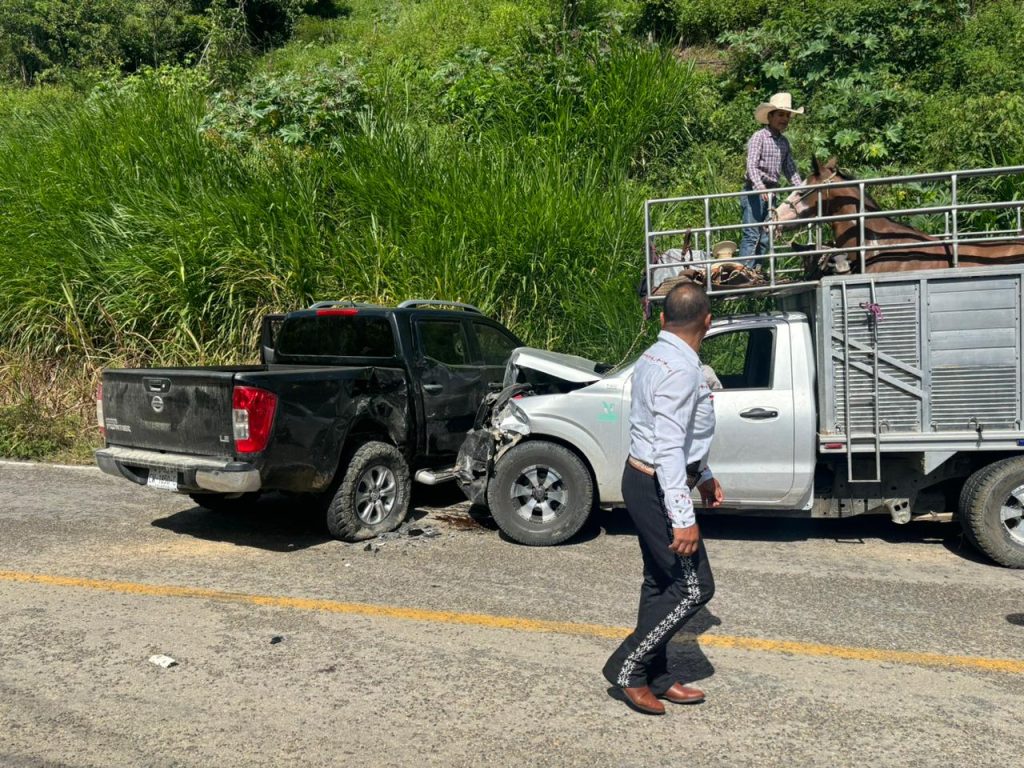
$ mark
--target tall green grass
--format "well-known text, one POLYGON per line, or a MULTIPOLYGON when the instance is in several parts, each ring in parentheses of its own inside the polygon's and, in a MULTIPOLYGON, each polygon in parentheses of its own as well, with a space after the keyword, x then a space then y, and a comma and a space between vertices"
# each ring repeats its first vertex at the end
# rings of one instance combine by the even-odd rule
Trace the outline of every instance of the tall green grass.
MULTIPOLYGON (((643 261, 643 199, 738 190, 754 105, 774 89, 791 90, 809 109, 789 133, 804 172, 812 150, 834 152, 829 137, 843 135, 847 163, 859 155, 834 118, 837 110, 864 135, 864 147, 885 139, 886 164, 853 169, 862 176, 1024 162, 1020 77, 1011 43, 1024 39, 1024 16, 1012 0, 985 2, 964 24, 951 26, 936 65, 891 89, 858 91, 865 107, 845 110, 833 91, 810 88, 819 34, 795 38, 765 24, 741 34, 722 76, 694 70, 681 51, 652 46, 635 34, 646 7, 674 8, 677 21, 695 18, 689 39, 707 39, 742 22, 761 0, 744 0, 731 10, 710 0, 588 0, 570 5, 559 0, 420 0, 343 0, 335 17, 300 23, 296 42, 265 57, 245 103, 235 94, 214 95, 200 70, 164 70, 108 84, 87 96, 64 89, 0 90, 0 433, 14 434, 24 455, 24 424, 85 413, 96 370, 107 364, 201 364, 255 359, 259 317, 331 297, 390 304, 413 296, 467 301, 505 322, 529 343, 617 362, 633 354, 654 329, 642 322, 635 289, 643 261), (326 82, 316 71, 323 66, 346 70, 360 90, 345 120, 320 121, 323 94, 302 85, 326 82), (293 100, 288 108, 339 134, 302 136, 302 123, 275 113, 274 94, 293 100), (232 142, 215 124, 234 115, 243 127, 263 126, 252 142, 232 142), (902 105, 897 125, 872 107, 877 98, 902 105)), ((887 85, 892 64, 854 36, 829 53, 829 68, 863 61, 865 82, 887 85)), ((820 9, 785 8, 809 29, 856 4, 831 0, 820 9)), ((903 17, 904 5, 877 0, 888 16, 865 25, 903 17)))
POLYGON ((208 105, 202 83, 193 77, 152 75, 84 100, 45 102, 3 118, 0 124, 0 290, 7 299, 0 307, 0 348, 42 357, 85 357, 98 366, 113 360, 152 364, 203 363, 253 357, 258 317, 267 311, 293 309, 317 299, 347 297, 387 304, 411 297, 445 298, 476 303, 532 343, 618 361, 632 348, 643 330, 635 290, 642 260, 642 202, 651 191, 642 181, 644 166, 658 160, 665 147, 680 153, 693 141, 694 120, 687 102, 704 86, 690 68, 657 49, 630 44, 581 61, 570 95, 556 86, 524 97, 513 80, 503 86, 507 101, 486 129, 468 134, 400 119, 401 109, 378 107, 365 113, 357 129, 324 145, 291 149, 271 145, 258 153, 242 153, 201 135, 197 128, 208 105))

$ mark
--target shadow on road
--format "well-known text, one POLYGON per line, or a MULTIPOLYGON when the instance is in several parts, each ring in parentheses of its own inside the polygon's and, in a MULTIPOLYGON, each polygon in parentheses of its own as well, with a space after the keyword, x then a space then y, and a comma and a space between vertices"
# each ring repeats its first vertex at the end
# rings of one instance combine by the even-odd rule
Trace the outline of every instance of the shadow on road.
POLYGON ((687 683, 703 680, 712 676, 716 670, 704 653, 699 644, 699 636, 713 627, 721 625, 722 621, 704 606, 685 626, 683 630, 669 643, 668 650, 669 669, 674 672, 680 681, 687 683))
MULTIPOLYGON (((236 511, 215 511, 196 506, 153 521, 152 525, 175 533, 210 541, 224 542, 278 552, 298 551, 333 541, 326 528, 323 505, 311 497, 269 493, 248 505, 236 511)), ((467 500, 454 484, 431 487, 413 483, 410 515, 407 520, 413 522, 420 520, 435 508, 446 508, 467 500)), ((473 527, 496 528, 488 518, 475 519, 467 514, 466 518, 473 527)), ((348 546, 366 546, 361 541, 348 546)))
POLYGON ((270 494, 237 511, 219 512, 196 506, 153 521, 151 525, 180 534, 210 541, 224 542, 278 552, 297 551, 322 544, 332 540, 326 529, 322 511, 307 499, 270 494))
MULTIPOLYGON (((829 539, 839 543, 855 546, 863 544, 868 540, 878 540, 890 543, 913 543, 940 546, 972 562, 991 564, 989 560, 972 547, 964 538, 959 525, 950 522, 919 520, 903 525, 894 524, 888 517, 880 515, 867 515, 838 519, 767 517, 712 513, 698 513, 702 534, 709 539, 749 541, 786 542, 829 539)), ((607 535, 635 535, 635 530, 625 509, 599 511, 593 515, 579 535, 584 541, 596 537, 603 531, 607 535)))

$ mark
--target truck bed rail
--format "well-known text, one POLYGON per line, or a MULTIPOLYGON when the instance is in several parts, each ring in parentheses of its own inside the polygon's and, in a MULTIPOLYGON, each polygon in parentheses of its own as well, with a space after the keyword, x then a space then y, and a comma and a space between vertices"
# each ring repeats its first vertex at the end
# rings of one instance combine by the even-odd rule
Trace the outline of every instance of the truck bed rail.
MULTIPOLYGON (((797 228, 796 236, 785 235, 774 221, 743 225, 740 220, 741 199, 758 191, 743 191, 647 200, 644 207, 647 298, 654 303, 663 299, 668 283, 686 270, 703 277, 723 263, 712 256, 715 245, 726 239, 739 243, 745 227, 759 228, 767 242, 767 253, 744 258, 757 265, 760 275, 750 284, 724 285, 705 279, 707 291, 712 296, 772 295, 810 289, 819 280, 809 277, 810 267, 823 257, 844 254, 857 258, 863 270, 865 251, 906 250, 906 244, 866 244, 863 236, 855 246, 833 246, 826 233, 835 222, 854 221, 863 234, 866 222, 882 217, 899 220, 937 239, 935 245, 949 245, 956 266, 960 245, 1018 239, 1024 231, 1021 192, 1024 188, 1024 165, 854 180, 864 201, 868 192, 874 193, 882 210, 866 210, 863 201, 857 214, 835 216, 818 215, 787 224, 788 229, 797 228)), ((769 209, 774 210, 794 191, 807 192, 827 188, 827 184, 769 189, 769 209)))

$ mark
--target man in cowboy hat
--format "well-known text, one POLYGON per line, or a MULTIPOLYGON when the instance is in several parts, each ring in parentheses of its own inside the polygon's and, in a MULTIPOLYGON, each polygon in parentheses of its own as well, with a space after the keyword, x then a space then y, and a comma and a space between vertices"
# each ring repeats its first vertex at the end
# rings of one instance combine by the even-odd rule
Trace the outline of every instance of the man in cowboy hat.
MULTIPOLYGON (((797 169, 788 140, 783 135, 788 127, 791 115, 804 113, 803 107, 793 109, 791 93, 781 92, 773 95, 768 102, 761 103, 754 112, 756 121, 765 126, 754 133, 748 141, 745 184, 743 190, 752 193, 741 197, 742 224, 751 224, 765 221, 769 212, 767 190, 779 186, 780 174, 784 175, 794 187, 804 183, 797 169)), ((755 260, 743 257, 763 254, 766 250, 766 227, 744 227, 739 253, 745 267, 755 267, 755 260)))

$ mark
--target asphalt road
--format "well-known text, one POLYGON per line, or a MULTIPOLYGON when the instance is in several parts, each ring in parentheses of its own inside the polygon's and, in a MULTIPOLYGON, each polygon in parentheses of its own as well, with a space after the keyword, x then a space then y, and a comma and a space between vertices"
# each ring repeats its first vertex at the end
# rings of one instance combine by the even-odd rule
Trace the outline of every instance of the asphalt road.
POLYGON ((708 702, 655 717, 639 715, 611 696, 598 670, 635 615, 641 565, 636 541, 622 513, 602 513, 572 543, 554 548, 521 548, 474 521, 450 490, 418 489, 416 518, 442 535, 405 537, 370 546, 330 541, 316 516, 285 498, 264 499, 247 515, 220 515, 197 508, 185 497, 146 490, 86 469, 3 464, 0 473, 0 766, 534 766, 1024 766, 1024 573, 993 566, 972 553, 951 524, 927 522, 898 527, 887 520, 801 521, 707 517, 703 524, 718 592, 689 635, 672 644, 672 659, 682 678, 707 690, 708 702), (147 661, 154 653, 172 656, 178 664, 166 670, 147 661))

